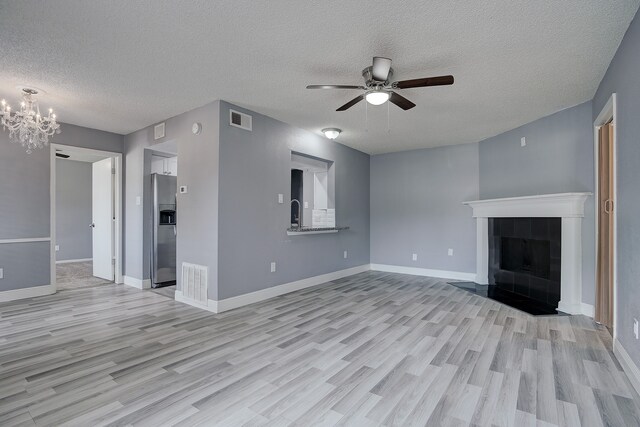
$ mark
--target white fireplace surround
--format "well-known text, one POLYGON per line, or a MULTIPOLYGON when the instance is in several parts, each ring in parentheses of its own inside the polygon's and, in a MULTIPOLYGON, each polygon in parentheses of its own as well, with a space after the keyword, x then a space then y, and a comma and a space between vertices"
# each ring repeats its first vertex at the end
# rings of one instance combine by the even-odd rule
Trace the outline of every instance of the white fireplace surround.
POLYGON ((521 217, 561 217, 561 297, 558 307, 559 311, 571 314, 582 314, 582 219, 584 215, 584 204, 586 200, 593 193, 564 193, 471 201, 463 203, 473 208, 473 215, 477 220, 477 284, 488 284, 488 218, 521 217))

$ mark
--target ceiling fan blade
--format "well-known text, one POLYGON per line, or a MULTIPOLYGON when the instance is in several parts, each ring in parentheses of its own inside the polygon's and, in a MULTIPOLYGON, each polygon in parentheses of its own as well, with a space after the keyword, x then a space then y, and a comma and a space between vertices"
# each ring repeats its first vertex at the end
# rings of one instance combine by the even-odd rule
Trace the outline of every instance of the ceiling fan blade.
POLYGON ((395 92, 391 92, 390 96, 389 101, 393 103, 401 108, 406 111, 416 106, 416 104, 415 104, 406 98, 400 95, 395 92))
POLYGON ((424 78, 408 80, 400 81, 393 83, 393 87, 400 89, 443 85, 452 85, 454 82, 454 77, 451 75, 447 75, 445 76, 441 76, 424 78))
POLYGON ((390 59, 382 57, 373 57, 372 75, 373 79, 377 81, 383 82, 387 80, 391 66, 392 61, 390 59))
POLYGON ((364 95, 360 95, 337 109, 336 111, 344 111, 350 108, 356 104, 364 99, 364 95))
POLYGON ((309 85, 305 88, 310 89, 365 89, 365 87, 363 86, 349 85, 309 85))

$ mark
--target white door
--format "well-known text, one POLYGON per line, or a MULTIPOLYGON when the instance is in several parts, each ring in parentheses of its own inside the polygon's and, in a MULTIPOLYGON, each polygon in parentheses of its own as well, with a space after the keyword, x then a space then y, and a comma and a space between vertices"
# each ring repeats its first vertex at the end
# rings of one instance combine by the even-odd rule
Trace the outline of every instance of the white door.
POLYGON ((113 252, 113 228, 114 224, 113 219, 113 176, 112 172, 113 162, 113 158, 110 158, 93 163, 92 168, 92 224, 93 264, 93 275, 105 279, 113 281, 114 277, 113 252))

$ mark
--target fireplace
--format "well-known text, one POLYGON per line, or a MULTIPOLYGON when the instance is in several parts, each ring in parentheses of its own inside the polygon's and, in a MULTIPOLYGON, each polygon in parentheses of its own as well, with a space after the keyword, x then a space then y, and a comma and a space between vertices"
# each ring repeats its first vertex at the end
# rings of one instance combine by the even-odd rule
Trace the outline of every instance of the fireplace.
POLYGON ((521 296, 523 304, 545 307, 552 313, 559 305, 561 286, 561 218, 535 218, 520 217, 516 218, 488 218, 488 277, 489 285, 494 285, 501 290, 521 296))
MULTIPOLYGON (((476 268, 476 283, 483 285, 489 284, 489 270, 491 266, 500 270, 497 281, 524 292, 528 289, 529 295, 537 293, 542 286, 540 281, 548 280, 562 282, 558 290, 560 297, 557 307, 559 311, 570 314, 583 314, 592 316, 593 307, 582 303, 582 220, 584 216, 584 203, 592 193, 559 193, 550 194, 469 201, 463 203, 473 209, 472 216, 477 219, 476 235, 477 253, 476 268), (522 272, 499 269, 501 258, 495 258, 495 239, 493 261, 489 264, 489 219, 512 219, 514 228, 519 226, 515 220, 520 218, 533 220, 538 219, 548 220, 553 217, 553 223, 549 224, 548 230, 559 228, 561 245, 550 239, 550 256, 549 279, 529 275, 528 282, 522 279, 522 272)), ((543 224, 536 222, 531 224, 533 240, 548 240, 538 237, 538 225, 543 224)), ((519 237, 506 235, 499 237, 519 237)), ((557 292, 553 288, 550 294, 557 292)), ((497 244, 501 247, 502 241, 497 244)))

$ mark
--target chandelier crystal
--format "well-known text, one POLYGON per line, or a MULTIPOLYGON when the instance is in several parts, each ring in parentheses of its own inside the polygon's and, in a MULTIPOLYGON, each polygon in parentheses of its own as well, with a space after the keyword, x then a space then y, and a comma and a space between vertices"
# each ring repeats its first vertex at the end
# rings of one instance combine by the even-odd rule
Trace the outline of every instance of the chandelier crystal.
POLYGON ((4 99, 0 103, 0 122, 3 126, 3 130, 9 130, 9 137, 12 142, 18 142, 25 148, 27 153, 31 153, 34 150, 48 145, 49 138, 56 133, 60 133, 60 125, 56 120, 56 116, 50 108, 47 116, 42 116, 40 112, 38 102, 35 96, 39 91, 29 88, 23 88, 22 92, 23 101, 21 102, 19 111, 13 111, 4 99))

